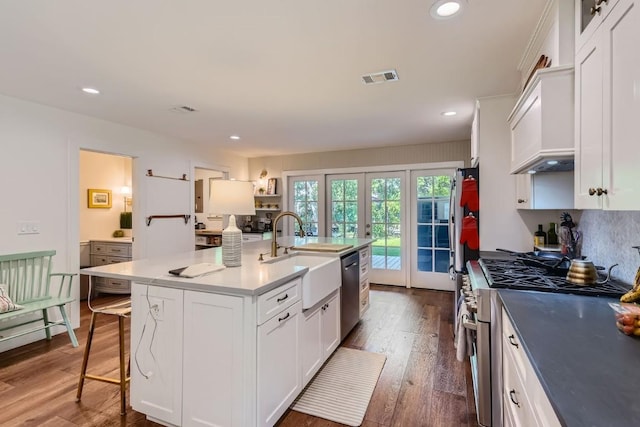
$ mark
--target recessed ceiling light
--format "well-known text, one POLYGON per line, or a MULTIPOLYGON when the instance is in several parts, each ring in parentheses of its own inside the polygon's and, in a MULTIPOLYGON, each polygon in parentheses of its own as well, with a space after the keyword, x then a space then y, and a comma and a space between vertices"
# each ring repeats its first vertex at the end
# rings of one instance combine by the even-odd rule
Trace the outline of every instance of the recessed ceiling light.
POLYGON ((447 19, 452 17, 460 13, 464 7, 464 2, 467 0, 436 0, 430 10, 432 17, 439 19, 447 19))
POLYGON ((233 140, 239 140, 240 138, 240 136, 236 135, 231 135, 229 138, 233 140))
POLYGON ((557 165, 559 162, 556 160, 550 160, 546 162, 548 165, 557 165))
POLYGON ((458 113, 454 111, 444 111, 446 112, 442 112, 441 115, 446 116, 454 116, 458 113))
POLYGON ((100 94, 100 91, 94 88, 88 87, 83 87, 81 90, 86 93, 89 94, 95 95, 100 94))
POLYGON ((535 170, 528 170, 527 173, 530 174, 534 174, 538 172, 535 170))

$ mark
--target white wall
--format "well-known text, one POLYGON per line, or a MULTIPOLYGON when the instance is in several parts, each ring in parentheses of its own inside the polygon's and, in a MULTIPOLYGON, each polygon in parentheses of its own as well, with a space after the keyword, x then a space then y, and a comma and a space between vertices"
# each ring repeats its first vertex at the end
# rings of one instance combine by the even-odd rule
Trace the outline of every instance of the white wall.
MULTIPOLYGON (((134 157, 133 182, 134 238, 134 258, 142 258, 153 252, 147 243, 154 241, 145 223, 147 194, 146 169, 152 169, 156 175, 180 176, 186 173, 191 181, 195 164, 210 163, 228 167, 232 178, 248 179, 248 159, 211 147, 206 147, 132 128, 0 95, 0 140, 2 144, 2 155, 0 159, 0 172, 3 184, 3 201, 0 205, 0 254, 49 249, 58 251, 54 261, 56 271, 77 272, 79 267, 79 206, 82 200, 79 194, 79 172, 80 152, 82 148, 134 157), (22 220, 37 220, 41 222, 41 233, 36 235, 17 235, 17 223, 22 220)), ((42 338, 43 332, 1 343, 0 351, 42 338)), ((79 303, 71 305, 71 319, 76 327, 79 323, 79 303)), ((183 230, 194 245, 193 221, 183 230)), ((183 209, 193 214, 193 190, 191 185, 191 195, 183 209)), ((79 296, 79 285, 76 281, 74 293, 79 296)), ((166 247, 166 251, 179 250, 183 248, 166 247)))
MULTIPOLYGON (((80 240, 84 241, 110 238, 115 230, 120 229, 120 213, 124 211, 124 196, 121 192, 122 187, 126 185, 131 189, 132 181, 132 161, 130 157, 117 156, 83 150, 80 153, 79 176, 79 212, 80 240), (112 208, 89 208, 87 201, 87 189, 106 189, 112 191, 112 208)), ((131 206, 127 206, 126 210, 131 212, 131 206)))

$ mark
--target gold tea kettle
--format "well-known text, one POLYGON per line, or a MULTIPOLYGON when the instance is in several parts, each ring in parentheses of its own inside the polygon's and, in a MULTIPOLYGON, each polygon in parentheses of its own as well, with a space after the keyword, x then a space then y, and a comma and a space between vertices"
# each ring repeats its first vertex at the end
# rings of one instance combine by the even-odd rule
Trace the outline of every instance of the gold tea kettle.
POLYGON ((612 269, 619 264, 612 265, 609 269, 606 277, 603 281, 598 281, 598 277, 597 270, 593 263, 589 261, 578 259, 572 259, 566 278, 568 282, 578 285, 601 285, 607 283, 610 279, 612 269))

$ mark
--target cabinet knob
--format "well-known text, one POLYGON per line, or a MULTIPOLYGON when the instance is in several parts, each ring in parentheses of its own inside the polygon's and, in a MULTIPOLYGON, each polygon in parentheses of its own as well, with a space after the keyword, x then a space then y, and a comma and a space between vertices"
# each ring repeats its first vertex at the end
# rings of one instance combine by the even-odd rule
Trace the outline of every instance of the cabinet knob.
POLYGON ((598 196, 602 196, 604 194, 608 194, 608 190, 606 189, 598 188, 597 187, 596 192, 598 196))
POLYGON ((517 203, 522 204, 522 203, 526 203, 527 200, 525 199, 519 199, 518 198, 517 203))
POLYGON ((590 188, 588 189, 588 193, 591 197, 592 196, 596 194, 596 190, 594 188, 590 188))
POLYGON ((590 15, 594 16, 597 13, 599 15, 601 11, 601 7, 596 6, 592 6, 590 9, 590 15))
POLYGON ((602 4, 603 3, 607 4, 608 6, 608 0, 597 0, 595 5, 598 6, 602 4))

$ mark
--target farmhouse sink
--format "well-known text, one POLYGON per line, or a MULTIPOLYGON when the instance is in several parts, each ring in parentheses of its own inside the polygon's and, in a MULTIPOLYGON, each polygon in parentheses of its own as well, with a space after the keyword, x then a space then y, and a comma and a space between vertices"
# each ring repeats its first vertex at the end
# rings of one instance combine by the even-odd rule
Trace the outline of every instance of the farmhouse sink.
POLYGON ((294 254, 289 256, 272 258, 263 262, 266 263, 275 263, 292 267, 297 266, 308 267, 308 272, 302 276, 302 308, 306 309, 310 308, 337 289, 341 286, 340 258, 336 257, 317 256, 297 254, 294 254))

